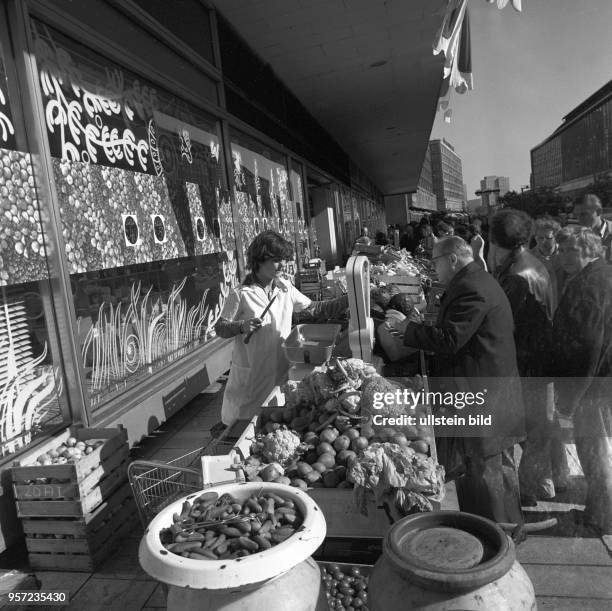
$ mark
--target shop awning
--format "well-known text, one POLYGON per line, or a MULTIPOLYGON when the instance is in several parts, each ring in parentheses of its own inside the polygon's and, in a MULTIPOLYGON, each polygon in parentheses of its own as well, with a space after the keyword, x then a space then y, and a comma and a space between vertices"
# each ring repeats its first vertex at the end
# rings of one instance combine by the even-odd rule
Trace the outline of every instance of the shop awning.
POLYGON ((447 5, 446 0, 347 0, 343 2, 283 0, 260 2, 248 0, 215 0, 214 5, 249 45, 299 99, 309 111, 386 195, 415 191, 433 123, 443 76, 444 55, 432 55, 432 43, 442 23, 447 5))

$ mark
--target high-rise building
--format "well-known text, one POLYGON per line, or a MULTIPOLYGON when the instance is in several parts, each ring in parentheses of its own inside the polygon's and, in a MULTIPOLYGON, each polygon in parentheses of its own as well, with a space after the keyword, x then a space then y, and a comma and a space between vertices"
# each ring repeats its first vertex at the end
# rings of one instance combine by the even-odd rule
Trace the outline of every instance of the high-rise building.
POLYGON ((486 176, 480 181, 481 201, 481 205, 486 209, 493 210, 498 204, 498 199, 507 193, 510 189, 509 178, 501 176, 486 176))
POLYGON ((433 192, 436 196, 438 210, 443 211, 451 210, 458 211, 463 210, 463 180, 461 159, 455 151, 453 146, 443 138, 442 140, 433 140, 429 142, 429 152, 431 161, 432 181, 433 192))
POLYGON ((415 219, 415 215, 418 218, 427 211, 435 211, 437 207, 436 195, 433 193, 432 176, 432 169, 429 149, 427 149, 423 162, 416 192, 387 196, 384 197, 387 221, 390 224, 398 224, 403 225, 415 219))
POLYGON ((561 125, 547 138, 531 150, 532 189, 555 188, 568 196, 574 195, 598 179, 612 177, 612 79, 564 117, 561 125))

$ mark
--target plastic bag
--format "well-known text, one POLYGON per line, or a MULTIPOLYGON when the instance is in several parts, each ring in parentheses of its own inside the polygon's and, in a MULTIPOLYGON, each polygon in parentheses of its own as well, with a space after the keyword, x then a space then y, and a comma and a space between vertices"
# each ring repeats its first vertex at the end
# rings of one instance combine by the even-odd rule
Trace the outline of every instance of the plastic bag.
MULTIPOLYGON (((381 347, 390 361, 394 362, 402 360, 418 352, 417 348, 406 347, 403 343, 403 336, 399 336, 392 334, 386 324, 380 324, 376 331, 376 335, 381 347)), ((388 316, 390 311, 386 311, 388 316)))

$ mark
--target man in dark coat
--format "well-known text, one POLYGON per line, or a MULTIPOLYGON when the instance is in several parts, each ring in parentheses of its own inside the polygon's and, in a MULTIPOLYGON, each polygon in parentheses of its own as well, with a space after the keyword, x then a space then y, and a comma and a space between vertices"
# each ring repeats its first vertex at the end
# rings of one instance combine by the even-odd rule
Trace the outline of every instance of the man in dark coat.
MULTIPOLYGON (((523 524, 517 473, 514 458, 514 447, 523 432, 523 407, 513 334, 513 317, 508 299, 495 279, 474 262, 472 248, 459 236, 451 236, 436 242, 432 258, 440 281, 447 284, 435 326, 425 326, 412 319, 394 326, 404 333, 404 344, 435 353, 434 376, 439 376, 441 385, 434 390, 481 392, 486 388, 487 398, 484 410, 492 416, 493 426, 480 428, 479 436, 439 439, 443 455, 449 456, 448 448, 452 445, 454 455, 460 458, 464 475, 456 480, 460 510, 481 515, 498 522, 523 524)), ((463 430, 463 435, 474 434, 474 427, 463 430)), ((462 415, 470 415, 467 407, 462 415)), ((432 387, 437 380, 432 377, 432 387)))
POLYGON ((606 220, 602 215, 603 208, 601 201, 598 196, 592 193, 588 193, 582 199, 574 208, 574 213, 581 225, 590 229, 600 237, 604 253, 602 258, 608 263, 612 263, 612 221, 606 220))
POLYGON ((545 378, 545 365, 550 355, 553 310, 555 302, 554 286, 545 265, 527 249, 533 223, 530 217, 522 211, 507 208, 496 213, 492 219, 490 235, 493 255, 490 259, 495 262, 494 274, 508 298, 513 313, 515 343, 517 351, 517 364, 522 383, 527 436, 519 469, 519 478, 522 496, 522 506, 536 506, 539 499, 555 498, 556 489, 563 489, 567 484, 568 468, 565 448, 558 419, 554 413, 553 390, 545 378))

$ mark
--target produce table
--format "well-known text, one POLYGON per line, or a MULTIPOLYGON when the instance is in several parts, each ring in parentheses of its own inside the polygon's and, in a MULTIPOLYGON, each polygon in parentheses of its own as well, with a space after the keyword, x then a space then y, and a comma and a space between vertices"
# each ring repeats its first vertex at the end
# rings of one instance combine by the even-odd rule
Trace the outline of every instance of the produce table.
MULTIPOLYGON (((373 497, 368 504, 368 516, 356 513, 353 503, 353 493, 351 489, 322 488, 311 488, 309 494, 323 510, 328 524, 328 537, 332 538, 349 539, 354 538, 380 541, 388 529, 390 523, 385 511, 377 506, 373 497)), ((250 420, 240 420, 231 427, 231 440, 232 446, 226 445, 227 453, 214 456, 202 456, 202 465, 205 484, 216 484, 221 482, 236 481, 237 471, 232 470, 231 466, 249 456, 252 442, 256 435, 260 415, 284 405, 286 400, 281 390, 277 385, 271 392, 265 401, 260 413, 250 420)), ((456 509, 456 502, 452 495, 445 495, 445 500, 440 504, 434 504, 434 509, 456 509)), ((430 445, 430 455, 437 461, 435 439, 430 445)), ((421 352, 420 357, 422 371, 425 367, 425 355, 421 352)), ((424 376, 425 391, 429 389, 426 376, 424 376)))

